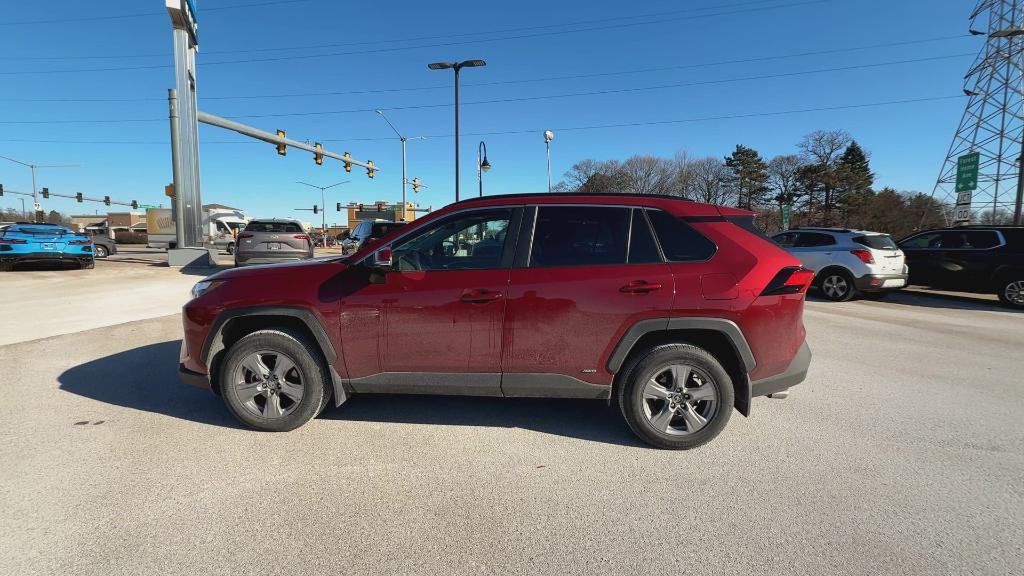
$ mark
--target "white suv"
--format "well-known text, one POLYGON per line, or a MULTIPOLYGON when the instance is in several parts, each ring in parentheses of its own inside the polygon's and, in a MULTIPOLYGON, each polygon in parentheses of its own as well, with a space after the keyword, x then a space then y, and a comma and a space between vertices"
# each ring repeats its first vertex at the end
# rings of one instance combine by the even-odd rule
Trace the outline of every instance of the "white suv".
POLYGON ((797 228, 773 235, 774 241, 801 260, 804 267, 816 272, 814 284, 825 298, 835 301, 845 301, 853 297, 858 291, 878 294, 907 286, 908 273, 904 253, 896 246, 889 235, 875 232, 834 228, 797 228))

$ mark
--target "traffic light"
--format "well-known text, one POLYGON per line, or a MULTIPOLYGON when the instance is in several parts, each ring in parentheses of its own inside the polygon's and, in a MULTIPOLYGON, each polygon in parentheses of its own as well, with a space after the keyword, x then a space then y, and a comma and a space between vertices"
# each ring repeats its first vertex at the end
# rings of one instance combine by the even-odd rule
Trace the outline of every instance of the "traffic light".
POLYGON ((314 214, 318 214, 319 213, 319 209, 318 205, 313 205, 313 212, 314 214))
POLYGON ((314 147, 317 151, 314 157, 316 165, 322 165, 324 156, 322 152, 323 148, 321 144, 318 142, 314 144, 314 147))
POLYGON ((175 197, 175 189, 174 184, 170 184, 165 186, 165 196, 173 198, 175 197))
POLYGON ((368 160, 367 163, 367 174, 370 179, 373 179, 375 174, 374 163, 372 160, 368 160))
POLYGON ((83 195, 81 192, 77 192, 75 198, 78 203, 82 203, 83 201, 83 195))
POLYGON ((414 193, 418 193, 420 191, 421 183, 418 177, 415 177, 412 181, 413 189, 414 193))
POLYGON ((360 203, 358 205, 358 211, 364 211, 364 204, 360 203))
POLYGON ((133 200, 131 202, 131 208, 134 209, 138 209, 139 205, 137 201, 133 200))
POLYGON ((41 194, 44 199, 48 199, 49 197, 49 191, 47 187, 43 187, 42 190, 41 194))
MULTIPOLYGON (((282 143, 277 143, 277 153, 282 156, 286 156, 286 145, 282 143)), ((276 135, 281 138, 286 138, 286 132, 282 130, 277 130, 276 135)))
POLYGON ((347 152, 343 153, 344 170, 347 172, 351 172, 352 168, 351 159, 351 154, 347 152))
POLYGON ((339 202, 337 203, 336 204, 336 211, 340 212, 342 208, 341 203, 339 202))
POLYGON ((111 201, 109 196, 104 196, 104 204, 108 206, 112 205, 111 204, 111 201))

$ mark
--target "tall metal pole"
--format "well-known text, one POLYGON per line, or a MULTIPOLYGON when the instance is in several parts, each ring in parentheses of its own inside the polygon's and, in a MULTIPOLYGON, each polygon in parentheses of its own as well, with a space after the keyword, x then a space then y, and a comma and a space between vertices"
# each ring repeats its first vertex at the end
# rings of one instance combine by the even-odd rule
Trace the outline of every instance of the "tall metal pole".
POLYGON ((548 193, 551 193, 552 189, 551 166, 550 141, 546 141, 547 167, 547 181, 548 193))
POLYGON ((326 248, 327 246, 326 231, 326 213, 325 188, 321 186, 321 194, 322 198, 321 205, 322 227, 322 239, 323 247, 326 248))
POLYGON ((401 137, 402 151, 402 188, 401 221, 406 221, 406 208, 407 204, 406 189, 407 180, 406 167, 406 148, 407 138, 403 136, 401 137))
POLYGON ((172 88, 168 90, 172 169, 172 175, 175 194, 172 205, 175 226, 176 242, 175 247, 184 247, 186 226, 185 222, 184 197, 182 192, 183 176, 181 152, 181 143, 179 137, 179 122, 177 93, 176 89, 172 88))
POLYGON ((455 113, 455 201, 458 202, 460 198, 460 173, 459 164, 460 146, 459 123, 459 74, 461 66, 457 64, 453 67, 455 76, 454 85, 455 113))
POLYGON ((36 171, 36 165, 30 165, 32 177, 32 196, 34 208, 38 203, 37 194, 36 171))
POLYGON ((1021 154, 1018 160, 1018 179, 1016 189, 1016 197, 1015 202, 1013 223, 1017 226, 1022 225, 1022 201, 1024 201, 1024 133, 1022 131, 1021 154))

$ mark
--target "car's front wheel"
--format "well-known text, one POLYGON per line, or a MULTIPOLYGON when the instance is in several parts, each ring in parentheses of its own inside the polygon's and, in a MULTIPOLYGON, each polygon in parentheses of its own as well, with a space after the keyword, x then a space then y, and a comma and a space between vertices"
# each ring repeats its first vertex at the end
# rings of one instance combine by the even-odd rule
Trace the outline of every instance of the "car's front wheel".
POLYGON ((704 349, 688 344, 669 344, 659 346, 635 358, 626 369, 623 380, 618 388, 619 405, 629 427, 642 440, 658 448, 671 449, 691 449, 709 442, 721 432, 730 418, 734 403, 734 393, 731 379, 718 360, 704 349))
POLYGON ((266 431, 290 431, 304 424, 318 414, 329 398, 329 379, 319 353, 305 336, 285 330, 259 330, 244 337, 231 346, 222 364, 220 386, 223 398, 230 411, 243 423, 255 429, 266 431))
POLYGON ((1004 305, 1020 309, 1024 309, 1024 272, 1004 277, 998 284, 998 295, 1000 300, 1004 305))
POLYGON ((106 247, 97 244, 95 247, 95 251, 94 253, 96 258, 106 258, 108 255, 108 251, 106 247))

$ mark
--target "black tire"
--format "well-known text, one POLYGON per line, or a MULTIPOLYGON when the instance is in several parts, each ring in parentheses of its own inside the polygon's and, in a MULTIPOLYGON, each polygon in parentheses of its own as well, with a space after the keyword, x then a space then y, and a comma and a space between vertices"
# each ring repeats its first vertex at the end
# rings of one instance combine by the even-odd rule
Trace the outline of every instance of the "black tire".
POLYGON ((303 335, 284 329, 268 329, 254 332, 237 341, 226 353, 221 370, 221 394, 230 412, 243 423, 252 428, 263 431, 282 432, 298 428, 316 416, 328 402, 330 397, 330 378, 318 348, 303 335), (271 352, 285 355, 293 361, 303 387, 302 397, 291 412, 278 417, 268 417, 254 413, 245 403, 232 379, 233 375, 244 359, 257 352, 271 352))
POLYGON ((235 246, 234 243, 229 243, 226 247, 226 251, 228 255, 234 254, 235 249, 234 251, 235 246))
POLYGON ((109 255, 106 246, 96 244, 94 250, 95 258, 105 258, 109 255))
POLYGON ((8 272, 13 271, 15 264, 14 262, 0 262, 0 272, 8 272))
POLYGON ((1024 272, 1020 272, 1015 274, 1008 274, 1001 277, 997 284, 996 291, 1000 301, 1003 305, 1014 309, 1020 310, 1024 309, 1024 277, 1024 272))
POLYGON ((840 302, 847 301, 853 298, 856 293, 856 289, 853 282, 852 276, 844 270, 836 269, 827 269, 819 275, 816 281, 816 286, 823 297, 836 302, 840 302))
MULTIPOLYGON (((617 402, 630 429, 643 441, 658 448, 681 450, 696 448, 711 441, 724 429, 733 411, 735 396, 731 378, 718 360, 704 349, 692 345, 679 343, 658 346, 645 353, 636 355, 625 367, 622 379, 617 387, 617 402), (713 412, 706 414, 706 425, 693 432, 672 432, 656 428, 648 411, 653 412, 652 404, 657 404, 657 400, 645 400, 645 390, 649 380, 658 377, 671 365, 683 365, 691 367, 692 373, 704 383, 699 388, 711 385, 715 394, 713 412)), ((669 419, 673 421, 684 419, 680 416, 669 419)), ((705 410, 713 407, 704 405, 705 410)), ((682 424, 685 429, 689 424, 682 424)))
POLYGON ((79 269, 95 269, 95 262, 92 258, 88 260, 83 260, 79 261, 79 269))

